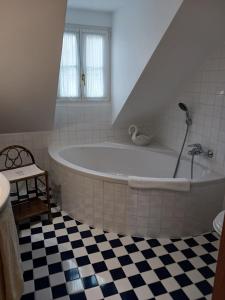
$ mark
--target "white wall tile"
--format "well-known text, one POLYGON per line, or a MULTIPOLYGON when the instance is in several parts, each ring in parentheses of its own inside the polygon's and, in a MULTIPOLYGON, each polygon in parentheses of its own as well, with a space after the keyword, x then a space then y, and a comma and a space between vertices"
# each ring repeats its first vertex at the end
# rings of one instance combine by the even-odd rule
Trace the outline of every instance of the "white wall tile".
MULTIPOLYGON (((186 83, 174 102, 166 108, 162 114, 155 120, 154 124, 155 132, 159 142, 179 152, 185 132, 185 115, 177 106, 178 102, 185 102, 191 111, 193 120, 193 124, 190 129, 190 133, 188 139, 187 144, 199 142, 204 146, 210 148, 214 151, 215 155, 214 159, 210 162, 207 158, 200 158, 199 161, 206 166, 225 173, 225 99, 224 95, 220 95, 220 91, 225 91, 225 44, 223 43, 208 59, 200 68, 186 83)), ((187 146, 183 151, 187 155, 187 146)))

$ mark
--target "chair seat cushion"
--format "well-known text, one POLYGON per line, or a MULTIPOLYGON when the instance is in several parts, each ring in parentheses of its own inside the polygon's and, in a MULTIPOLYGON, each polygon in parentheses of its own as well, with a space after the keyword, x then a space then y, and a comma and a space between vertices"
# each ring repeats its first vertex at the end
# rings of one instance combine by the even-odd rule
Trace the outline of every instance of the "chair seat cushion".
POLYGON ((22 167, 14 169, 6 170, 2 172, 3 175, 11 182, 12 182, 24 179, 30 177, 41 175, 45 173, 45 171, 39 168, 34 164, 31 165, 22 167))

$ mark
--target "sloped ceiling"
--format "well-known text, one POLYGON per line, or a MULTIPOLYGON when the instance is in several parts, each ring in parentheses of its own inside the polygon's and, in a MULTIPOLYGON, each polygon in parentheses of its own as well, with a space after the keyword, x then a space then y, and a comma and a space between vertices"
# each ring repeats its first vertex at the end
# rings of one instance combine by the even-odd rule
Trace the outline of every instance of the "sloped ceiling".
POLYGON ((119 112, 114 117, 114 125, 136 123, 140 123, 150 122, 152 117, 160 113, 166 113, 163 109, 168 103, 173 100, 183 83, 210 53, 217 44, 224 40, 225 32, 225 0, 185 0, 184 1, 166 32, 158 46, 134 86, 128 98, 119 112))
POLYGON ((112 43, 112 93, 113 115, 113 119, 115 119, 125 103, 143 71, 150 58, 153 54, 181 5, 184 0, 172 0, 168 1, 162 0, 134 0, 129 3, 131 4, 121 8, 114 13, 113 18, 112 43))
POLYGON ((0 133, 34 131, 48 130, 52 128, 54 115, 59 67, 66 8, 66 0, 1 0, 0 7, 0 133))

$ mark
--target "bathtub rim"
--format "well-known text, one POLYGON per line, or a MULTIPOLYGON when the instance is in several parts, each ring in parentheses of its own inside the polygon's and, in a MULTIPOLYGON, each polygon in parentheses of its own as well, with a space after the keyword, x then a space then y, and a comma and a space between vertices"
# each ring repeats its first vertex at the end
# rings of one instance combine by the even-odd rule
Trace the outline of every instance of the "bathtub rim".
MULTIPOLYGON (((56 163, 65 168, 70 170, 71 172, 93 178, 115 183, 128 184, 128 176, 116 175, 108 173, 101 172, 85 168, 69 162, 60 156, 59 152, 65 149, 87 147, 89 148, 102 146, 101 147, 107 148, 112 147, 110 148, 133 149, 141 151, 147 151, 160 153, 171 156, 177 156, 177 153, 174 151, 165 147, 155 144, 151 146, 145 147, 141 147, 133 145, 127 144, 118 143, 110 142, 101 142, 103 143, 86 144, 82 144, 53 147, 48 147, 48 153, 51 159, 56 163)), ((225 176, 217 172, 210 170, 211 173, 218 177, 208 179, 196 180, 198 179, 190 180, 191 185, 197 185, 199 186, 207 184, 218 184, 224 182, 225 185, 225 176)), ((209 170, 209 169, 205 167, 198 163, 194 163, 206 170, 209 170)), ((189 161, 185 157, 184 160, 189 161)))

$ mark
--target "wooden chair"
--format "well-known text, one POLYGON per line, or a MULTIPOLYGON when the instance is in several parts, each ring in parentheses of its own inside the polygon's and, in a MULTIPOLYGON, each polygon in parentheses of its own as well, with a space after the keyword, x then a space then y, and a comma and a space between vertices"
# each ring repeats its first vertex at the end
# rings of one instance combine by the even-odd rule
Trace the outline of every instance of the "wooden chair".
POLYGON ((7 147, 0 151, 0 172, 2 172, 11 183, 11 191, 10 195, 12 199, 11 201, 16 223, 19 223, 25 220, 38 215, 47 214, 50 222, 51 220, 51 212, 48 177, 48 172, 39 168, 35 163, 34 155, 29 150, 22 146, 18 145, 13 145, 8 147, 7 147), (25 191, 21 192, 20 184, 23 184, 25 191))

